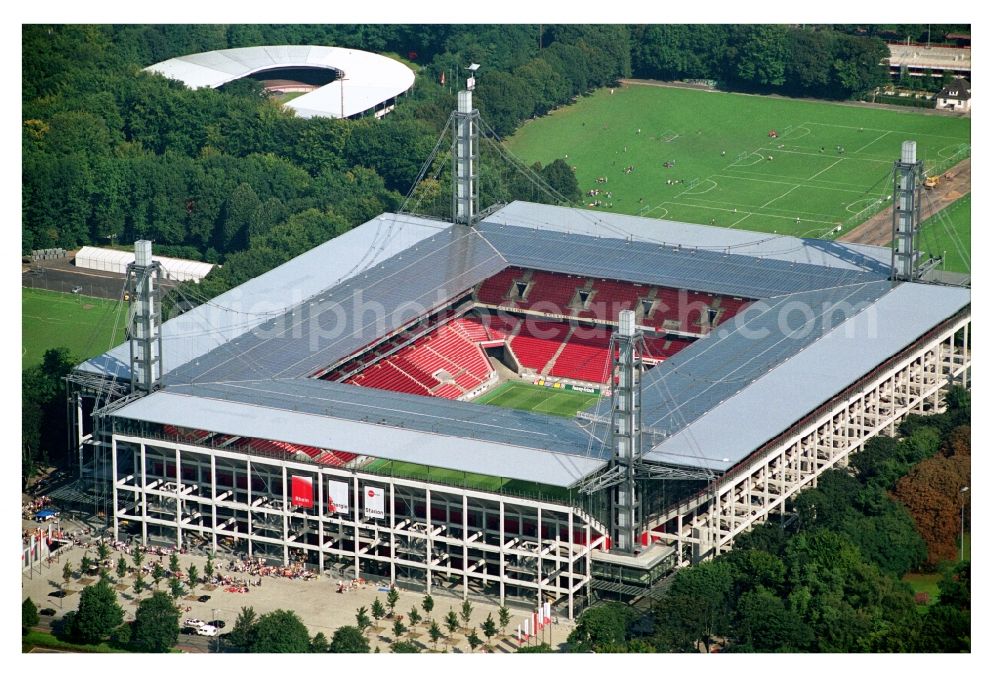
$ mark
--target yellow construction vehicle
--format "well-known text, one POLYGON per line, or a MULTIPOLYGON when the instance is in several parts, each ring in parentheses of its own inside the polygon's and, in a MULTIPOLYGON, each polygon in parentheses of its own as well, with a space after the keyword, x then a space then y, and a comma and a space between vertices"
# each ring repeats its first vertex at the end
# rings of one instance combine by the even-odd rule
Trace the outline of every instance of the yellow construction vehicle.
POLYGON ((931 189, 936 187, 941 177, 938 174, 933 176, 927 176, 923 184, 926 189, 931 189))

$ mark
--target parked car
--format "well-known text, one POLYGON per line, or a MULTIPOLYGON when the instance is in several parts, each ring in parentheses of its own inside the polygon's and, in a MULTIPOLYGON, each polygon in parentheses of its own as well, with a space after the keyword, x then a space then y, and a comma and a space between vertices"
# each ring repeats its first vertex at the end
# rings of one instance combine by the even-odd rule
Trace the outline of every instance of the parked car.
POLYGON ((219 631, 216 627, 209 625, 204 625, 197 628, 196 631, 198 635, 203 636, 213 637, 217 635, 219 631))
POLYGON ((180 629, 180 634, 187 635, 194 635, 197 633, 197 629, 194 627, 185 626, 180 629))
POLYGON ((225 628, 226 624, 224 620, 213 620, 206 623, 206 626, 213 626, 219 629, 225 628))
POLYGON ((40 615, 47 616, 56 616, 56 610, 52 608, 42 608, 39 612, 40 615))
POLYGON ((211 598, 211 596, 209 595, 200 595, 197 600, 200 602, 204 603, 208 602, 211 598))
POLYGON ((199 619, 193 618, 189 618, 184 621, 184 626, 195 627, 200 627, 204 626, 205 622, 199 619))

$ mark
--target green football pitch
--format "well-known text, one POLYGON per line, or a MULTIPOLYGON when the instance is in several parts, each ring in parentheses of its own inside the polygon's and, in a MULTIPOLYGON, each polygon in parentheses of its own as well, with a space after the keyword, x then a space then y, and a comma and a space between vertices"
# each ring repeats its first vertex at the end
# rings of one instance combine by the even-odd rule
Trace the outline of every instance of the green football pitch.
POLYGON ((574 104, 527 123, 507 143, 512 152, 528 164, 562 158, 573 167, 584 197, 579 205, 596 213, 607 211, 673 220, 801 236, 841 236, 889 203, 892 194, 891 173, 903 140, 915 140, 927 173, 940 173, 970 153, 971 120, 912 111, 879 109, 864 106, 641 85, 612 89, 602 88, 574 104), (600 190, 600 195, 588 196, 588 190, 600 190))
POLYGON ((971 269, 971 193, 951 204, 921 224, 919 238, 920 250, 943 257, 943 264, 938 268, 950 272, 969 273, 971 269))
POLYGON ((75 358, 85 359, 96 355, 124 341, 124 329, 127 317, 127 308, 117 311, 115 301, 59 292, 22 288, 22 369, 40 363, 46 350, 58 347, 67 347, 75 358))
POLYGON ((476 399, 476 403, 560 416, 571 417, 581 410, 588 408, 597 400, 599 395, 545 387, 517 382, 510 382, 500 386, 476 399))

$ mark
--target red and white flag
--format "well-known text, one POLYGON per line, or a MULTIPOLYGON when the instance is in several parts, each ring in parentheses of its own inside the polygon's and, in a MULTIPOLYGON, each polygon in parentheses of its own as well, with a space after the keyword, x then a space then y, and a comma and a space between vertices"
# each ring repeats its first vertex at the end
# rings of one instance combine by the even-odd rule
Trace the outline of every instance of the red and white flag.
POLYGON ((522 633, 522 629, 520 625, 518 625, 516 632, 516 634, 517 640, 519 644, 523 643, 522 633))
POLYGON ((544 624, 549 625, 551 622, 551 606, 550 602, 544 602, 543 606, 544 615, 543 613, 544 620, 544 624))
POLYGON ((537 612, 532 613, 532 621, 533 625, 532 636, 537 635, 539 627, 539 617, 537 612))
POLYGON ((530 627, 530 620, 525 618, 523 625, 523 635, 526 639, 531 636, 530 627))

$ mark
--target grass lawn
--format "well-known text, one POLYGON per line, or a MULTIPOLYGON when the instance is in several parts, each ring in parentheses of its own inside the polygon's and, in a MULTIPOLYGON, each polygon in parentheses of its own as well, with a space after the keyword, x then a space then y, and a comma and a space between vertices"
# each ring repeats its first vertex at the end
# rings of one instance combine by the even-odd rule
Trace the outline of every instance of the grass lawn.
POLYGON ((598 399, 599 395, 545 387, 519 382, 509 382, 477 398, 475 403, 530 411, 567 417, 572 417, 579 411, 588 408, 598 399))
POLYGON ((61 652, 88 653, 122 653, 128 651, 113 648, 106 643, 101 643, 92 645, 71 643, 63 641, 51 634, 33 630, 22 637, 22 653, 30 652, 32 648, 38 647, 61 652))
MULTIPOLYGON (((909 584, 915 593, 926 592, 929 596, 929 601, 927 605, 918 607, 919 613, 926 613, 930 605, 932 605, 937 602, 940 594, 939 585, 943 574, 935 572, 926 574, 920 573, 908 573, 902 577, 903 581, 909 584)), ((971 532, 967 531, 962 542, 963 546, 963 555, 962 560, 971 560, 971 532)))
POLYGON ((971 193, 953 202, 921 225, 919 237, 920 249, 934 255, 944 255, 944 264, 937 268, 947 271, 966 273, 971 272, 971 193))
POLYGON ((613 91, 603 87, 574 104, 523 125, 507 144, 526 163, 564 158, 573 167, 584 196, 580 207, 599 199, 605 205, 591 209, 766 232, 821 237, 842 223, 841 236, 883 206, 892 192, 891 171, 903 140, 915 140, 928 173, 939 173, 966 155, 970 142, 970 120, 903 110, 888 110, 811 101, 648 86, 633 85, 613 91), (586 197, 586 190, 602 189, 598 197, 586 197), (607 183, 596 184, 597 177, 607 177, 607 183), (769 138, 769 130, 777 131, 779 138, 769 138))
POLYGON ((272 96, 273 99, 282 104, 286 103, 309 92, 283 92, 285 93, 276 94, 272 96))
POLYGON ((73 294, 22 288, 22 369, 39 363, 46 350, 56 347, 67 347, 76 358, 85 359, 101 353, 124 341, 124 329, 127 318, 127 307, 116 313, 116 301, 95 298, 73 294))

